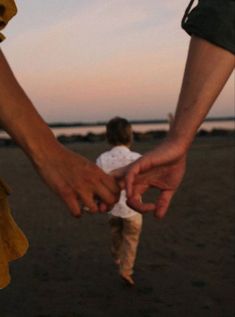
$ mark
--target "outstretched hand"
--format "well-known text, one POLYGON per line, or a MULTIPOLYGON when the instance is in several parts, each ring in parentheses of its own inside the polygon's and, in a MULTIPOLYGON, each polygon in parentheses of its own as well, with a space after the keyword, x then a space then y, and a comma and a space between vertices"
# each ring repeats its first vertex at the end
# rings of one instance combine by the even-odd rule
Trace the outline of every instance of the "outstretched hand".
POLYGON ((125 186, 127 193, 127 204, 132 208, 141 213, 153 212, 156 217, 161 218, 166 214, 171 201, 179 186, 183 178, 185 171, 186 155, 181 153, 175 144, 167 141, 164 141, 163 143, 150 152, 149 152, 133 163, 125 168, 114 173, 115 177, 122 177, 121 183, 123 188, 125 186), (143 202, 142 195, 150 188, 157 188, 160 192, 156 199, 155 203, 148 203, 143 202))
POLYGON ((3 54, 0 49, 0 67, 1 71, 0 76, 0 124, 20 146, 31 160, 39 173, 47 185, 60 196, 69 208, 71 212, 74 216, 80 216, 82 206, 86 206, 91 213, 108 210, 118 201, 120 189, 114 178, 106 174, 93 163, 81 156, 67 149, 58 143, 48 126, 38 113, 33 105, 21 87, 16 80, 3 54))
POLYGON ((114 177, 106 174, 97 166, 82 156, 73 152, 62 146, 61 145, 57 154, 48 156, 47 159, 36 165, 36 167, 39 173, 52 190, 58 194, 69 208, 72 214, 78 218, 81 214, 81 209, 84 205, 92 213, 100 212, 108 210, 118 201, 119 197, 120 189, 114 177))

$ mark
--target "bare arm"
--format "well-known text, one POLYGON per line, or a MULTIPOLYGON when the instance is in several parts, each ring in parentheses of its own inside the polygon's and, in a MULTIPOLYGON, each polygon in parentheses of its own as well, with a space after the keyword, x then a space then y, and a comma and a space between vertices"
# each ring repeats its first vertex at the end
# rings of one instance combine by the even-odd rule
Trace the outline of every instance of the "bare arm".
POLYGON ((192 37, 189 49, 188 56, 182 86, 176 111, 168 136, 161 144, 150 152, 146 154, 130 167, 128 169, 126 177, 126 184, 128 196, 128 204, 133 208, 142 212, 153 211, 157 217, 163 217, 167 211, 168 207, 173 196, 177 190, 184 176, 187 152, 190 147, 198 128, 202 122, 233 71, 234 67, 234 55, 231 53, 200 38, 192 37), (161 192, 157 199, 155 204, 144 204, 140 203, 140 196, 150 187, 159 188, 161 192))
POLYGON ((99 208, 96 202, 96 198, 100 198, 106 205, 111 205, 118 200, 119 189, 112 177, 107 175, 94 164, 83 157, 63 147, 56 139, 46 124, 38 113, 25 93, 16 80, 3 54, 0 49, 0 124, 6 130, 25 152, 32 161, 36 169, 48 185, 60 196, 70 209, 72 214, 76 216, 80 216, 80 206, 79 201, 88 206, 91 211, 96 212, 99 208))
POLYGON ((173 124, 172 125, 170 133, 170 137, 178 141, 184 148, 188 148, 191 144, 198 129, 204 119, 229 78, 234 68, 235 62, 234 55, 231 53, 202 39, 196 37, 192 37, 189 49, 188 56, 181 90, 173 124))

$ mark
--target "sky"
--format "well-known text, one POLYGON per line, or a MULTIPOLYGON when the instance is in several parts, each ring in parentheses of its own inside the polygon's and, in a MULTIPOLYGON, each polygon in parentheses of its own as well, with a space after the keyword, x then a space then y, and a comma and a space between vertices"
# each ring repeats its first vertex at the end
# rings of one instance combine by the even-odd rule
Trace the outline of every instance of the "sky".
MULTIPOLYGON (((1 46, 17 78, 35 106, 47 122, 103 121, 117 115, 130 119, 156 119, 165 118, 169 112, 174 112, 181 84, 190 37, 180 28, 180 21, 189 0, 71 0, 64 1, 60 0, 40 1, 16 0, 18 8, 18 14, 9 24, 3 33, 7 38, 1 46)), ((234 80, 231 76, 208 116, 234 116, 234 80)))

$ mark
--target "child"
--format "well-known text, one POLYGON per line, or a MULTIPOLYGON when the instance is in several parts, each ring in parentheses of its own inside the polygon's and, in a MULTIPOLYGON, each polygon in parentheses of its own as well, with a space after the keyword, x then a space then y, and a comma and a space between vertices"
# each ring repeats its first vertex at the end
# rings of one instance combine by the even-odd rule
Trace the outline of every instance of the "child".
MULTIPOLYGON (((140 235, 142 226, 142 215, 129 208, 126 204, 126 194, 124 190, 121 193, 119 201, 110 212, 110 217, 109 222, 111 229, 111 252, 115 262, 119 268, 119 273, 126 283, 131 286, 135 284, 132 277, 134 264, 140 235)), ((130 123, 125 119, 119 117, 115 117, 109 121, 106 127, 106 135, 108 142, 112 147, 112 149, 100 155, 97 159, 97 165, 107 173, 111 172, 114 170, 129 164, 139 158, 141 155, 137 153, 130 151, 130 147, 132 143, 132 129, 130 123)))

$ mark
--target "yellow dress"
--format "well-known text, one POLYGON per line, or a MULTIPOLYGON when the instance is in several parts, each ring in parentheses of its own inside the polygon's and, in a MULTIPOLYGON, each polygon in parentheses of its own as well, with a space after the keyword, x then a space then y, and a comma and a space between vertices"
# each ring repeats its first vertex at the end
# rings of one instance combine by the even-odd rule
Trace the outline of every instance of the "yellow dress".
MULTIPOLYGON (((7 197, 10 192, 7 186, 0 180, 0 289, 6 287, 10 282, 9 266, 9 262, 15 260, 20 257, 24 255, 28 248, 28 240, 20 229, 15 222, 13 218, 8 204, 7 197)), ((14 0, 0 0, 0 31, 4 28, 12 17, 17 13, 17 9, 14 0)), ((4 35, 0 33, 0 42, 4 40, 4 35)))
MULTIPOLYGON (((0 31, 6 26, 9 21, 17 12, 17 8, 14 1, 12 0, 0 0, 0 31)), ((1 42, 5 39, 4 35, 0 32, 0 42, 1 42)))
POLYGON ((0 288, 6 287, 10 282, 9 266, 9 262, 17 259, 23 256, 26 252, 28 248, 29 244, 27 239, 19 227, 18 227, 13 218, 8 204, 7 197, 9 194, 9 188, 0 180, 0 288))

